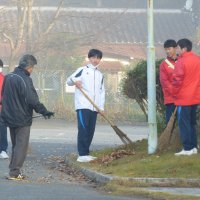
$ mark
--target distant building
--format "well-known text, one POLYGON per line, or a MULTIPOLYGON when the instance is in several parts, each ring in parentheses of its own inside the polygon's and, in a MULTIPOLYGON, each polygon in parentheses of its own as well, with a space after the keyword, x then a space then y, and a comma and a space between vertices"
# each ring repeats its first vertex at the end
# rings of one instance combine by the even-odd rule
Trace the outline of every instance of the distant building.
MULTIPOLYGON (((105 56, 111 58, 118 58, 122 60, 146 58, 147 33, 147 18, 146 9, 133 9, 115 8, 111 9, 103 8, 63 8, 58 19, 57 19, 50 35, 62 33, 69 36, 70 40, 66 38, 57 43, 54 38, 53 45, 48 48, 52 51, 66 51, 70 49, 71 54, 83 54, 88 48, 97 47, 101 49, 105 52, 105 56), (71 48, 75 43, 78 48, 71 48)), ((165 40, 171 38, 176 40, 185 37, 194 40, 196 32, 196 25, 194 22, 194 17, 190 12, 186 12, 180 9, 154 9, 154 25, 156 53, 157 58, 163 57, 162 45, 165 40)), ((40 7, 42 8, 34 7, 33 12, 34 22, 32 34, 33 34, 34 41, 37 40, 37 36, 47 28, 47 24, 52 20, 57 7, 40 7)), ((17 14, 15 8, 10 13, 9 6, 0 17, 0 22, 5 27, 1 27, 1 29, 7 30, 6 27, 16 26, 17 22, 16 23, 17 14), (8 23, 4 23, 6 19, 8 23)), ((2 56, 8 56, 10 53, 8 40, 1 35, 0 40, 0 50, 2 56)), ((17 34, 16 27, 10 34, 17 34)), ((24 38, 24 45, 26 45, 26 38, 24 38)))

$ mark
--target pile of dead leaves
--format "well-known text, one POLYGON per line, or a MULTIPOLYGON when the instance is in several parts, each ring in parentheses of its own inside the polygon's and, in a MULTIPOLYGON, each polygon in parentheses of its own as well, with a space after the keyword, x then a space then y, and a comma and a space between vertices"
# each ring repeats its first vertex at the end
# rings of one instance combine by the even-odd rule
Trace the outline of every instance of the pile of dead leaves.
POLYGON ((102 164, 106 164, 110 163, 114 160, 119 159, 125 156, 135 155, 135 152, 130 150, 119 150, 115 151, 107 155, 104 155, 100 161, 102 164))

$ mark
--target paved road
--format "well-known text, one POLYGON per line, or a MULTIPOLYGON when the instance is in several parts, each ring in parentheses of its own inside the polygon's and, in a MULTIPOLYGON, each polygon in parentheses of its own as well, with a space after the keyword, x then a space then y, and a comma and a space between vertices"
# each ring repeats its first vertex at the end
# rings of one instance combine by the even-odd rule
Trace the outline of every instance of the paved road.
MULTIPOLYGON (((30 145, 31 147, 23 168, 23 173, 27 175, 27 181, 23 181, 19 182, 6 180, 5 178, 8 174, 8 168, 9 160, 0 160, 0 199, 3 200, 44 200, 48 199, 57 200, 82 200, 86 199, 88 200, 92 199, 101 200, 145 200, 145 198, 133 197, 129 198, 125 197, 116 197, 105 194, 97 190, 97 185, 86 178, 81 174, 67 167, 64 163, 64 157, 66 153, 76 152, 76 125, 74 124, 65 123, 65 121, 50 120, 46 121, 41 119, 41 120, 34 121, 31 133, 30 145)), ((96 131, 92 148, 97 149, 107 146, 121 144, 121 142, 110 127, 106 125, 98 125, 96 131)), ((147 137, 147 129, 144 125, 140 127, 122 126, 120 128, 132 139, 134 140, 147 137)))
MULTIPOLYGON (((50 122, 49 124, 47 120, 43 120, 35 119, 31 136, 32 141, 40 139, 42 141, 48 140, 50 142, 64 142, 67 144, 76 143, 77 131, 76 124, 68 123, 67 123, 63 120, 49 120, 50 122)), ((107 146, 113 145, 117 145, 122 143, 121 141, 114 131, 111 127, 107 125, 97 124, 95 133, 93 141, 93 146, 104 145, 102 146, 109 145, 107 146)), ((118 126, 124 133, 128 135, 132 140, 136 140, 144 138, 148 137, 147 136, 147 126, 139 126, 121 125, 123 126, 118 126)))

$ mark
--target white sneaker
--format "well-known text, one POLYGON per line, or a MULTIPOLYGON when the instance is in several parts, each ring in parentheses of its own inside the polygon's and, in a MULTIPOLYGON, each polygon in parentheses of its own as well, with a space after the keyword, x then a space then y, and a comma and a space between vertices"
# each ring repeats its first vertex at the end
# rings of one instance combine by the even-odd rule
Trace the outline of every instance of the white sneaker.
POLYGON ((89 156, 79 156, 77 159, 78 162, 90 162, 91 161, 95 159, 93 159, 89 156))
POLYGON ((98 158, 90 155, 87 156, 94 160, 98 158))
MULTIPOLYGON (((181 155, 186 155, 189 156, 197 153, 197 150, 196 150, 196 153, 195 153, 195 150, 194 149, 191 149, 191 150, 184 150, 184 149, 181 151, 177 153, 175 153, 175 156, 181 156, 181 155)), ((195 148, 196 149, 196 148, 195 148)))
POLYGON ((0 154, 0 158, 4 159, 8 159, 9 158, 8 154, 4 151, 3 150, 0 154))
POLYGON ((193 150, 192 148, 193 154, 197 154, 198 152, 197 148, 193 148, 193 150))

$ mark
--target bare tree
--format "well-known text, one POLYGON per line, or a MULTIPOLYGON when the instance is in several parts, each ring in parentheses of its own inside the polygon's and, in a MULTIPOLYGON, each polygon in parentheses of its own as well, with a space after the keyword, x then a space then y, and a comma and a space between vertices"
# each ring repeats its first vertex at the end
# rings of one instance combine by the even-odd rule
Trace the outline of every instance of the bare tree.
POLYGON ((21 6, 25 3, 24 2, 23 0, 17 0, 16 3, 18 13, 17 18, 17 26, 18 28, 16 29, 17 31, 15 38, 12 33, 6 32, 6 27, 3 32, 4 33, 2 33, 4 37, 8 40, 10 45, 11 53, 9 61, 9 65, 10 67, 13 66, 14 62, 15 59, 22 45, 24 36, 24 27, 26 18, 26 14, 27 8, 25 6, 21 6))
POLYGON ((33 22, 32 10, 33 4, 33 0, 26 0, 27 10, 27 37, 26 46, 26 50, 27 52, 31 52, 32 48, 32 38, 33 22))
MULTIPOLYGON (((56 11, 55 12, 53 17, 49 23, 46 29, 47 30, 44 30, 38 34, 38 37, 36 41, 34 42, 32 50, 33 52, 37 52, 45 48, 46 40, 47 39, 49 34, 53 28, 55 24, 55 23, 58 18, 60 14, 60 12, 64 2, 64 0, 61 0, 58 6, 56 11)), ((40 24, 40 20, 38 16, 38 25, 40 24)))
MULTIPOLYGON (((52 29, 59 15, 61 8, 63 4, 64 0, 61 0, 59 5, 54 15, 54 16, 47 26, 46 30, 43 30, 42 33, 37 35, 37 38, 33 38, 33 28, 36 24, 36 22, 39 23, 39 21, 34 22, 33 11, 33 0, 16 0, 11 3, 15 3, 16 7, 12 7, 13 9, 16 13, 16 21, 12 23, 12 25, 9 23, 5 23, 3 28, 2 29, 1 33, 5 39, 9 41, 10 51, 9 66, 10 72, 14 67, 14 65, 17 59, 20 55, 20 51, 25 51, 28 53, 35 53, 44 48, 45 42, 45 40, 47 36, 52 29), (13 26, 12 29, 8 28, 9 26, 13 26)), ((8 12, 12 8, 10 7, 5 7, 3 12, 8 12)))

